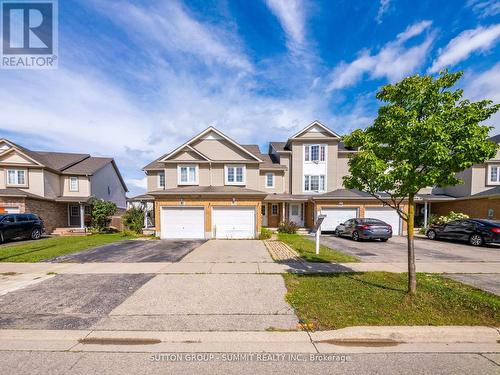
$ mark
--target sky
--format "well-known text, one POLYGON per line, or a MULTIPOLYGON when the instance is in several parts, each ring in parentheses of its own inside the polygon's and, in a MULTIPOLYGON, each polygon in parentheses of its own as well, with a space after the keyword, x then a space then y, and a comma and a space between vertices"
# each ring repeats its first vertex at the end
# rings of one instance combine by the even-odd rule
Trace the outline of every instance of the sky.
MULTIPOLYGON (((81 152, 114 157, 133 196, 145 191, 145 174, 141 169, 151 161, 172 150, 209 126, 214 126, 241 144, 259 144, 266 153, 269 141, 283 141, 315 119, 341 134, 369 126, 377 115, 378 103, 374 95, 381 86, 414 74, 436 74, 445 67, 451 71, 464 70, 464 76, 459 84, 467 98, 473 100, 490 99, 500 104, 500 0, 421 0, 417 1, 377 0, 330 0, 318 1, 296 0, 140 0, 59 0, 59 47, 58 70, 0 70, 0 135, 33 150, 81 152)), ((500 115, 496 114, 487 124, 493 126, 492 135, 500 132, 500 115)))

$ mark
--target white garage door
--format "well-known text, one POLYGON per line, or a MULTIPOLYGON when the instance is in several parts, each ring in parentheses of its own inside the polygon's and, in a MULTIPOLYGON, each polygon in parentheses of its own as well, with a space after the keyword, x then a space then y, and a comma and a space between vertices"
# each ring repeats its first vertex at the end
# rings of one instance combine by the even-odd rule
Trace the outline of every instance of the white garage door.
POLYGON ((231 207, 213 207, 213 229, 215 238, 224 239, 236 239, 255 238, 255 208, 231 207))
POLYGON ((350 219, 358 217, 358 208, 322 208, 321 214, 326 216, 321 227, 322 231, 334 231, 338 225, 343 223, 350 219))
POLYGON ((394 209, 387 207, 383 208, 365 208, 365 218, 373 218, 381 220, 392 226, 393 235, 400 235, 400 217, 394 209))
POLYGON ((18 207, 6 207, 5 210, 6 213, 12 214, 16 214, 20 213, 20 208, 18 207))
POLYGON ((162 207, 161 212, 161 238, 166 239, 201 239, 205 238, 204 227, 204 209, 196 207, 184 207, 180 208, 174 207, 162 207))

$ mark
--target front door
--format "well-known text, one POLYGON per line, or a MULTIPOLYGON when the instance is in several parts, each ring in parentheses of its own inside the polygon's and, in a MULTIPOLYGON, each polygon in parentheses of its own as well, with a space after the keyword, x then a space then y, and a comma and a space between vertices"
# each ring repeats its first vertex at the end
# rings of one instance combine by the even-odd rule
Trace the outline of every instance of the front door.
POLYGON ((78 227, 81 225, 80 214, 80 206, 78 205, 69 205, 69 225, 73 227, 78 227))
POLYGON ((300 226, 303 226, 302 211, 302 204, 300 203, 291 203, 289 206, 289 221, 293 222, 300 226))
POLYGON ((262 219, 262 226, 267 227, 268 225, 267 205, 266 203, 263 203, 261 207, 262 219))

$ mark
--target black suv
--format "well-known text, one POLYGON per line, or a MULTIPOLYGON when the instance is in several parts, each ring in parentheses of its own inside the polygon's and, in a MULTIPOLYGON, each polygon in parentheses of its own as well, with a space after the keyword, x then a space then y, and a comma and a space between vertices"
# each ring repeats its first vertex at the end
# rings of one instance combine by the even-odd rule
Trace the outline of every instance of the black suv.
POLYGON ((432 240, 443 239, 452 240, 465 241, 474 246, 480 246, 486 243, 500 243, 500 222, 498 221, 479 219, 463 219, 449 222, 445 224, 433 224, 426 232, 427 237, 432 240))
POLYGON ((40 239, 44 231, 44 224, 40 217, 34 214, 28 213, 23 214, 0 214, 0 242, 17 238, 26 238, 35 240, 40 239))

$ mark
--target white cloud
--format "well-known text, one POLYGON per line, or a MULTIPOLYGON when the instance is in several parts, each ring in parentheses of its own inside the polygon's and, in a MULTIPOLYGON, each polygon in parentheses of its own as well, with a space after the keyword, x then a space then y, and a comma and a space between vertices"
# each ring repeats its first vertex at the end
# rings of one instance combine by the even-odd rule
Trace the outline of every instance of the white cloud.
POLYGON ((382 23, 382 19, 385 14, 389 9, 391 0, 380 0, 380 4, 376 18, 377 23, 380 24, 382 23))
POLYGON ((486 17, 493 16, 500 14, 500 2, 497 0, 470 0, 467 2, 467 6, 472 8, 472 10, 476 13, 482 18, 486 17))
POLYGON ((130 178, 125 181, 128 186, 133 186, 140 189, 146 190, 147 188, 147 177, 143 177, 145 178, 139 179, 130 178))
POLYGON ((436 72, 448 66, 454 65, 468 58, 473 52, 485 52, 492 48, 500 36, 500 23, 489 27, 479 27, 475 29, 466 30, 462 32, 456 37, 449 42, 447 46, 440 50, 438 58, 434 61, 432 67, 428 70, 431 72, 436 72))
POLYGON ((287 47, 293 52, 299 52, 304 48, 305 42, 305 12, 302 0, 266 0, 267 5, 273 13, 278 19, 287 36, 287 47))
MULTIPOLYGON (((464 96, 472 100, 482 100, 487 99, 491 100, 496 104, 500 103, 500 63, 498 63, 491 68, 481 73, 475 74, 467 74, 464 78, 464 96)), ((487 121, 485 123, 495 128, 494 134, 500 133, 500 114, 498 112, 487 121)))
POLYGON ((384 45, 376 55, 366 50, 362 51, 357 59, 350 63, 342 62, 331 72, 331 82, 327 88, 327 92, 355 85, 365 74, 369 75, 371 79, 382 78, 386 78, 392 82, 414 72, 424 61, 434 38, 432 34, 427 36, 423 42, 412 47, 405 47, 405 42, 421 34, 431 26, 431 21, 423 21, 410 26, 403 32, 399 34, 396 39, 384 45))

